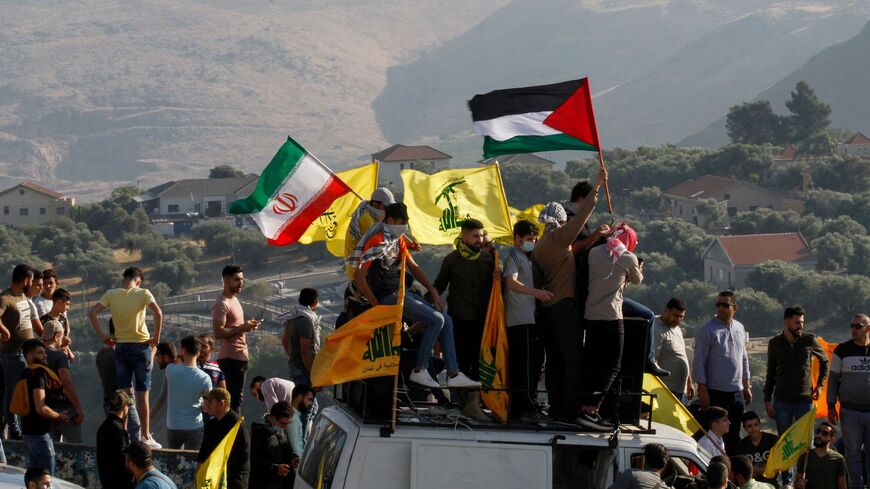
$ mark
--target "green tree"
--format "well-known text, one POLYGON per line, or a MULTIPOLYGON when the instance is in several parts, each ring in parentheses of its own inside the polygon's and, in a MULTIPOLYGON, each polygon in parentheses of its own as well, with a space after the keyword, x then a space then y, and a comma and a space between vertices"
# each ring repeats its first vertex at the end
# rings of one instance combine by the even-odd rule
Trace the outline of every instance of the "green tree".
POLYGON ((31 253, 31 245, 26 235, 8 226, 0 226, 0 267, 5 271, 11 270, 16 265, 22 263, 28 264, 32 266, 41 266, 42 262, 36 259, 31 253), (39 263, 34 262, 39 261, 39 263))
POLYGON ((852 243, 854 247, 854 252, 847 264, 847 268, 850 273, 870 276, 870 238, 866 235, 852 236, 852 243))
POLYGON ((209 173, 209 179, 220 178, 233 178, 242 177, 245 175, 243 171, 237 169, 230 165, 219 165, 212 168, 209 173))
POLYGON ((675 285, 686 279, 686 274, 682 267, 679 266, 674 258, 664 254, 655 252, 651 252, 643 256, 644 260, 644 283, 648 285, 657 284, 675 285))
POLYGON ((638 190, 631 191, 629 195, 630 208, 642 214, 655 213, 660 212, 664 209, 665 203, 661 189, 655 185, 651 187, 644 187, 638 190))
POLYGON ((701 276, 703 272, 703 262, 700 256, 712 240, 702 229, 684 221, 673 218, 651 221, 647 226, 643 235, 639 236, 638 247, 644 252, 658 252, 670 256, 685 269, 689 276, 701 276))
POLYGON ((758 182, 770 171, 773 165, 773 155, 775 148, 769 145, 765 146, 742 144, 732 144, 699 159, 696 166, 699 173, 704 174, 716 175, 758 182))
POLYGON ((169 286, 173 294, 178 294, 182 293, 193 285, 197 276, 197 272, 193 261, 185 257, 167 261, 163 261, 157 264, 149 274, 151 281, 164 283, 169 286))
POLYGON ((788 119, 787 123, 793 141, 803 142, 824 131, 830 124, 831 109, 829 105, 822 103, 808 84, 804 81, 799 81, 786 104, 786 106, 792 114, 788 119))
POLYGON ((93 232, 83 223, 77 223, 67 218, 55 221, 50 225, 45 225, 36 227, 31 237, 33 249, 45 260, 53 262, 60 254, 75 254, 91 250, 107 250, 111 252, 108 242, 100 232, 93 232))
POLYGON ((747 276, 747 287, 757 290, 762 290, 782 303, 798 303, 799 296, 807 291, 806 272, 797 265, 781 261, 768 261, 755 266, 747 276))
POLYGON ((755 144, 764 144, 768 143, 781 144, 784 135, 782 118, 774 114, 769 101, 760 101, 747 102, 730 108, 726 118, 726 129, 732 143, 755 144))
POLYGON ((509 204, 515 208, 522 209, 535 204, 553 201, 563 201, 568 199, 573 185, 563 171, 547 169, 526 165, 510 165, 502 169, 502 179, 504 184, 505 192, 509 199, 509 204))
POLYGON ((721 228, 727 225, 728 221, 727 211, 714 199, 709 199, 698 199, 695 207, 699 220, 703 220, 703 229, 708 230, 721 228))
POLYGON ((783 305, 763 291, 758 291, 751 288, 744 288, 735 292, 739 310, 738 316, 752 319, 746 322, 750 336, 770 336, 782 330, 782 323, 783 305))
POLYGON ((813 182, 816 188, 851 193, 864 191, 870 187, 870 164, 865 159, 849 156, 844 157, 836 157, 828 159, 818 166, 813 175, 813 182))
POLYGON ((850 261, 855 251, 854 245, 849 237, 838 233, 829 233, 822 236, 812 241, 812 245, 818 262, 818 266, 821 270, 838 271, 844 269, 850 261))

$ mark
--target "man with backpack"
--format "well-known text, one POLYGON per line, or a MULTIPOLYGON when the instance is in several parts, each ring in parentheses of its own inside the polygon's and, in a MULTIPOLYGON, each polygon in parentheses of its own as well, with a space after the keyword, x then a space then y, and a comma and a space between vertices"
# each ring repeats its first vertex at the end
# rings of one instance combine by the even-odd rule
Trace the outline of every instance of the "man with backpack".
POLYGON ((44 467, 54 476, 55 470, 55 453, 50 433, 53 422, 67 423, 71 420, 67 414, 53 410, 49 405, 64 401, 63 386, 56 373, 48 369, 46 350, 42 341, 37 339, 29 339, 23 343, 22 348, 27 365, 15 387, 10 406, 10 411, 21 416, 23 441, 27 449, 29 467, 44 467))

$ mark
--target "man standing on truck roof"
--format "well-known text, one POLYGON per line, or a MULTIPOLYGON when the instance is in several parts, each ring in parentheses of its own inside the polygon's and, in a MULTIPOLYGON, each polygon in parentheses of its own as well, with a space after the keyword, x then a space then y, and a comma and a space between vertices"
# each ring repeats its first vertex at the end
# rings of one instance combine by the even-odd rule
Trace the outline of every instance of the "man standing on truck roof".
POLYGON ((668 449, 663 445, 656 443, 652 443, 644 446, 644 451, 643 470, 628 469, 621 473, 609 489, 664 489, 669 487, 661 478, 661 474, 667 466, 670 459, 668 449))
MULTIPOLYGON (((455 250, 445 256, 433 285, 438 292, 442 293, 449 288, 447 300, 448 312, 454 324, 454 338, 460 370, 467 372, 471 379, 479 381, 479 368, 480 346, 492 287, 494 264, 491 248, 484 248, 484 227, 481 221, 468 217, 462 224, 460 234, 454 242, 455 250)), ((474 391, 466 394, 460 393, 462 413, 477 421, 490 421, 480 407, 480 392, 474 391)))
POLYGON ((574 423, 580 414, 580 401, 582 333, 580 327, 580 320, 575 300, 576 281, 574 256, 571 247, 579 233, 588 220, 597 201, 598 190, 607 178, 607 172, 602 167, 596 184, 580 202, 574 217, 569 219, 563 205, 551 201, 540 213, 538 221, 545 225, 545 230, 532 251, 533 274, 535 288, 549 291, 554 296, 541 306, 542 330, 547 359, 545 378, 551 417, 574 423))
POLYGON ((701 407, 718 406, 726 409, 731 424, 730 430, 724 437, 726 447, 729 453, 734 453, 739 438, 741 418, 746 405, 752 401, 749 365, 747 350, 748 335, 742 323, 734 318, 738 308, 735 292, 725 290, 719 293, 716 300, 716 315, 701 326, 696 333, 694 351, 693 372, 698 385, 698 391, 701 407))
MULTIPOLYGON (((403 317, 410 323, 422 322, 426 328, 421 341, 415 368, 409 377, 410 381, 432 388, 440 388, 439 384, 427 371, 436 341, 440 343, 448 373, 447 387, 480 389, 480 383, 471 380, 460 371, 455 349, 452 318, 445 312, 444 304, 438 292, 428 279, 423 271, 409 254, 406 262, 408 270, 413 279, 406 278, 406 290, 403 308, 403 317), (414 278, 430 292, 434 307, 425 302, 423 298, 409 289, 414 278)), ((357 268, 354 277, 355 283, 372 306, 380 304, 397 304, 400 279, 400 240, 408 231, 408 218, 407 207, 400 202, 385 207, 385 221, 374 224, 362 238, 348 260, 348 265, 357 268)))

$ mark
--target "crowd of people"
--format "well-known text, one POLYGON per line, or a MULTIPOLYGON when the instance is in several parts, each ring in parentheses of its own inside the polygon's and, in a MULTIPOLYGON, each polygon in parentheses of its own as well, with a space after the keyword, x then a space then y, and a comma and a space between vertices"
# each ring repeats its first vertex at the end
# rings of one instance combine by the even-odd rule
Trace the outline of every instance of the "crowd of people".
MULTIPOLYGON (((536 223, 523 219, 514 224, 512 241, 496 262, 496 246, 482 222, 467 216, 457 222, 461 231, 432 281, 408 253, 403 312, 415 350, 406 379, 478 422, 491 419, 480 401, 479 348, 494 279, 501 278, 509 349, 510 417, 514 421, 566 423, 589 431, 612 431, 619 422, 616 409, 625 337, 624 317, 640 318, 645 328, 644 370, 659 376, 678 400, 696 408, 705 431, 698 443, 713 455, 742 457, 725 472, 739 486, 769 484, 815 489, 840 486, 840 479, 819 475, 835 473, 855 489, 863 486, 862 455, 870 440, 870 318, 860 313, 851 322, 852 340, 838 345, 831 362, 813 334, 803 332, 806 313, 798 306, 785 309, 783 332, 770 340, 764 394, 765 412, 781 434, 808 410, 827 381, 828 421, 817 429, 815 449, 807 454, 803 470, 766 480, 760 472, 777 437, 761 430, 761 417, 745 408, 752 398, 746 329, 736 318, 739 298, 731 290, 718 293, 714 315, 696 330, 693 362, 689 361, 680 325, 687 313, 684 301, 674 297, 663 305, 661 315, 624 295, 643 280, 643 259, 634 254, 638 236, 628 224, 587 226, 608 174, 602 169, 596 181, 575 184, 568 201, 547 203, 536 223), (841 424, 846 461, 830 447, 836 424, 841 424), (543 377, 548 404, 538 398, 538 381, 543 377), (819 376, 812 378, 811 358, 819 362, 819 376), (441 388, 450 388, 452 400, 444 398, 441 388), (446 369, 445 386, 436 378, 446 369)), ((321 342, 318 291, 302 288, 297 306, 279 317, 284 327, 280 340, 288 358, 287 378, 258 376, 246 385, 249 356, 246 334, 259 328, 261 320, 246 318, 238 297, 245 280, 243 268, 230 264, 222 270, 223 287, 212 307, 212 332, 182 338, 178 345, 161 340, 163 312, 143 283, 144 273, 135 267, 124 270, 121 286, 107 291, 87 315, 103 345, 96 358, 103 389, 106 417, 97 434, 99 475, 105 487, 175 487, 154 466, 151 451, 162 447, 151 434, 151 417, 166 409, 167 447, 197 451, 202 464, 239 419, 245 389, 266 407, 262 419, 242 424, 227 465, 228 488, 291 487, 317 405, 310 374, 321 342), (152 364, 165 371, 163 383, 152 405, 150 397, 152 364), (152 328, 145 322, 150 311, 152 328)), ((13 269, 11 286, 0 294, 0 365, 5 383, 3 409, 6 438, 24 440, 30 467, 54 474, 54 442, 81 441, 82 407, 71 376, 72 342, 67 315, 72 296, 58 285, 56 273, 19 265, 13 269)), ((349 282, 338 327, 370 307, 398 302, 402 250, 419 251, 408 230, 408 211, 383 187, 355 210, 346 237, 346 270, 349 282)), ((649 454, 655 470, 667 454, 649 454)))

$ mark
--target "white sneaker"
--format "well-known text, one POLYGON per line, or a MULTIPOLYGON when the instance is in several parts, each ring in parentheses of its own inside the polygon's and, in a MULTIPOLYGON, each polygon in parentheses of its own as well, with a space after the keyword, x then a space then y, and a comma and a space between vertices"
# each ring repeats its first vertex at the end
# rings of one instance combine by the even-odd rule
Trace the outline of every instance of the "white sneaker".
POLYGON ((161 449, 162 445, 157 442, 153 438, 153 436, 151 436, 147 438, 142 438, 142 442, 149 446, 152 450, 155 449, 161 449))
POLYGON ((448 376, 447 383, 448 388, 480 389, 482 383, 474 381, 470 379, 461 372, 459 372, 456 376, 452 377, 448 376))
POLYGON ((431 388, 441 388, 440 384, 431 377, 428 372, 424 370, 418 371, 412 371, 408 379, 409 381, 431 388))

